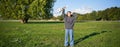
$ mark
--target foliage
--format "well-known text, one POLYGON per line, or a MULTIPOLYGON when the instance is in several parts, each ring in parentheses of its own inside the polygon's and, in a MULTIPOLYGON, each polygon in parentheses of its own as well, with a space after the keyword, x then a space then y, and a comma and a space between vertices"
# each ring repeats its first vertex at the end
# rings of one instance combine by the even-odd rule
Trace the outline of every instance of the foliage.
POLYGON ((78 20, 120 20, 120 7, 112 7, 110 8, 106 8, 108 9, 98 11, 94 11, 90 13, 84 14, 78 14, 78 20))
POLYGON ((41 19, 48 19, 52 17, 53 15, 52 16, 53 12, 52 14, 53 9, 52 8, 54 4, 55 0, 0 0, 0 14, 1 14, 3 18, 10 19, 18 19, 25 20, 25 21, 29 19, 30 17, 33 18, 38 18, 39 17, 41 19))

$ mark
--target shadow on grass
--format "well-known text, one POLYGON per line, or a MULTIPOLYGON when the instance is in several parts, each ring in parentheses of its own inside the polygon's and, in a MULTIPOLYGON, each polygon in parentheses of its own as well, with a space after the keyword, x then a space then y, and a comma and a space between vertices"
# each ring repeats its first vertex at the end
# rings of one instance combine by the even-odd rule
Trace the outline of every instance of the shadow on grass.
POLYGON ((51 22, 47 21, 48 22, 42 21, 44 22, 29 22, 26 24, 55 24, 59 23, 63 23, 65 22, 59 21, 49 21, 51 22))
MULTIPOLYGON (((26 24, 55 24, 60 23, 64 23, 64 21, 31 21, 26 24)), ((76 21, 76 23, 82 23, 87 22, 89 21, 76 21)))
POLYGON ((74 44, 76 45, 84 40, 94 36, 97 35, 108 32, 113 32, 111 31, 102 31, 100 32, 94 32, 90 34, 83 37, 84 38, 80 38, 74 41, 76 42, 74 44))

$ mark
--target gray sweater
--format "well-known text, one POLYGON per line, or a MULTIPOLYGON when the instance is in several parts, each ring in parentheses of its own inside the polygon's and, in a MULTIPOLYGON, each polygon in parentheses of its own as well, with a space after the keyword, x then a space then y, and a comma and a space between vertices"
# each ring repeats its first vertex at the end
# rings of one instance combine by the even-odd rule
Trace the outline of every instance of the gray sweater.
POLYGON ((73 29, 76 17, 77 17, 75 13, 73 13, 71 17, 66 16, 65 13, 65 9, 63 9, 62 13, 63 19, 64 17, 65 29, 73 29))

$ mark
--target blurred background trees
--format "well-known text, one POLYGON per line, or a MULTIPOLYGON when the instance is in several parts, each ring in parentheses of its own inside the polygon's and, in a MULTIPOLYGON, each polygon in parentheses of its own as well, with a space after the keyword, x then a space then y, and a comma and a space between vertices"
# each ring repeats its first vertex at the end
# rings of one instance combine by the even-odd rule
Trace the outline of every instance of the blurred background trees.
MULTIPOLYGON (((78 17, 77 16, 77 21, 86 21, 90 20, 95 21, 109 21, 120 20, 120 7, 110 7, 112 8, 108 8, 104 10, 94 11, 93 11, 90 13, 82 14, 76 13, 78 17)), ((61 22, 63 19, 63 17, 61 15, 56 18, 59 19, 61 22)))
POLYGON ((108 8, 104 10, 94 11, 90 13, 84 14, 78 14, 78 19, 77 17, 78 22, 80 20, 93 20, 100 21, 101 20, 106 21, 119 20, 120 20, 120 7, 110 7, 112 8, 108 8))
POLYGON ((3 19, 20 19, 22 23, 27 23, 27 22, 30 17, 34 19, 34 18, 45 19, 50 19, 53 15, 53 11, 52 13, 53 9, 52 8, 54 4, 55 0, 0 0, 0 14, 3 19))
MULTIPOLYGON (((27 23, 29 19, 36 19, 34 20, 38 19, 41 20, 45 19, 49 20, 47 19, 54 19, 52 20, 59 19, 61 22, 63 19, 63 17, 62 16, 54 17, 53 14, 53 7, 56 0, 0 0, 0 19, 5 19, 9 20, 10 19, 14 19, 21 20, 21 23, 27 23)), ((77 13, 78 17, 77 16, 77 21, 86 20, 101 21, 101 20, 106 21, 120 20, 120 7, 113 7, 109 8, 105 9, 106 10, 92 11, 91 13, 81 14, 77 13)))

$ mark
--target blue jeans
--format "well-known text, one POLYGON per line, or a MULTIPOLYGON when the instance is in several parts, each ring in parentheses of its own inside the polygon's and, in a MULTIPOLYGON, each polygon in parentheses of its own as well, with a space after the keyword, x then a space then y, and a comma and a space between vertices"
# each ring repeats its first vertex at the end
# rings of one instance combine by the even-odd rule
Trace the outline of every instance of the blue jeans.
POLYGON ((73 46, 74 44, 74 38, 73 33, 73 29, 65 29, 65 41, 64 46, 68 46, 69 42, 68 44, 68 38, 70 35, 70 46, 73 46))

